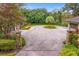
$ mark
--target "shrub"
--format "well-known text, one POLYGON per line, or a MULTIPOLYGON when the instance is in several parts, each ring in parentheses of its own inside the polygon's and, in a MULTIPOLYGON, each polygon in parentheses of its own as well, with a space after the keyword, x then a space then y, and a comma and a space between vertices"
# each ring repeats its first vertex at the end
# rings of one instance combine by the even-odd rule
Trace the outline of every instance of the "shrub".
POLYGON ((63 47, 68 48, 74 50, 78 49, 73 45, 71 44, 65 44, 65 46, 63 47))
POLYGON ((64 47, 60 53, 61 56, 77 56, 77 53, 74 51, 70 49, 65 48, 64 47))
POLYGON ((4 39, 5 38, 5 34, 1 33, 0 34, 0 39, 4 39))
POLYGON ((65 47, 60 51, 60 55, 63 56, 77 56, 77 49, 74 45, 70 45, 69 44, 65 45, 65 47))
POLYGON ((5 35, 7 34, 0 33, 0 39, 7 39, 5 38, 10 39, 16 39, 16 34, 11 34, 5 35))
POLYGON ((69 42, 74 45, 77 46, 77 44, 78 34, 74 32, 72 32, 69 37, 69 42))
POLYGON ((0 54, 0 56, 15 56, 17 54, 15 53, 2 53, 4 54, 0 54))
MULTIPOLYGON (((7 51, 16 49, 16 40, 10 39, 0 39, 0 50, 3 51, 7 51)), ((19 44, 19 46, 23 47, 25 45, 25 41, 24 38, 21 38, 19 44)))
POLYGON ((57 27, 54 25, 46 25, 43 27, 51 29, 55 29, 57 27))
POLYGON ((4 51, 11 50, 12 50, 16 48, 16 41, 15 40, 5 39, 0 39, 0 50, 6 50, 4 51))
POLYGON ((11 34, 13 35, 9 35, 9 38, 15 40, 16 40, 16 34, 11 34))
POLYGON ((77 54, 79 57, 79 49, 77 49, 77 54))
POLYGON ((63 20, 62 24, 59 25, 63 26, 68 27, 68 23, 64 21, 63 20))

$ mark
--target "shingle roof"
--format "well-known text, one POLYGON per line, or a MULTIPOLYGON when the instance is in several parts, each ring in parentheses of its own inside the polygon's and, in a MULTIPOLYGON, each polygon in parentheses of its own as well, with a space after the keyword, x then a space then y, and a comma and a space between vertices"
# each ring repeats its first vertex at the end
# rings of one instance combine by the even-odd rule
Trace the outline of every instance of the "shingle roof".
POLYGON ((73 23, 79 23, 79 16, 72 18, 67 20, 68 22, 73 23))

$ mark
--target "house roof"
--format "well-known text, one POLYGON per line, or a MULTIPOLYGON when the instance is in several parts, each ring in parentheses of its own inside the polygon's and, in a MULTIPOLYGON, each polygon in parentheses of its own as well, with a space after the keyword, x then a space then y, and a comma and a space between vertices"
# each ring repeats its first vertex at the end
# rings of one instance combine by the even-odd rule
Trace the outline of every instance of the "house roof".
POLYGON ((79 16, 72 18, 67 20, 67 22, 74 23, 79 23, 79 16))

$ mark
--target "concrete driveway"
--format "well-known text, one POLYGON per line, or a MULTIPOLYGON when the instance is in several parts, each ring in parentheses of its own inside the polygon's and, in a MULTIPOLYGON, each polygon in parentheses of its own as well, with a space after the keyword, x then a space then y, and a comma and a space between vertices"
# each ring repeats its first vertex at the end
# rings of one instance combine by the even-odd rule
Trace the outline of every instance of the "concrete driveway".
POLYGON ((21 33, 23 37, 24 37, 26 41, 26 45, 25 46, 17 55, 18 56, 59 56, 59 53, 64 44, 63 43, 63 42, 66 38, 67 30, 68 29, 63 27, 59 27, 56 29, 49 29, 45 28, 42 26, 34 26, 28 30, 21 30, 22 32, 21 33))

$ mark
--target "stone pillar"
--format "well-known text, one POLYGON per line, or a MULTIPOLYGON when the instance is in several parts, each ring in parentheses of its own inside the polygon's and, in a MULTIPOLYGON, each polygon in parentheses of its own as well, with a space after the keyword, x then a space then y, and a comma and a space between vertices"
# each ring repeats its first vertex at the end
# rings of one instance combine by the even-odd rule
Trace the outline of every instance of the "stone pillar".
POLYGON ((69 39, 72 32, 73 31, 68 30, 67 33, 66 44, 70 44, 70 39, 69 39))
POLYGON ((18 32, 16 34, 16 46, 17 52, 20 48, 20 40, 21 34, 22 33, 18 32))

